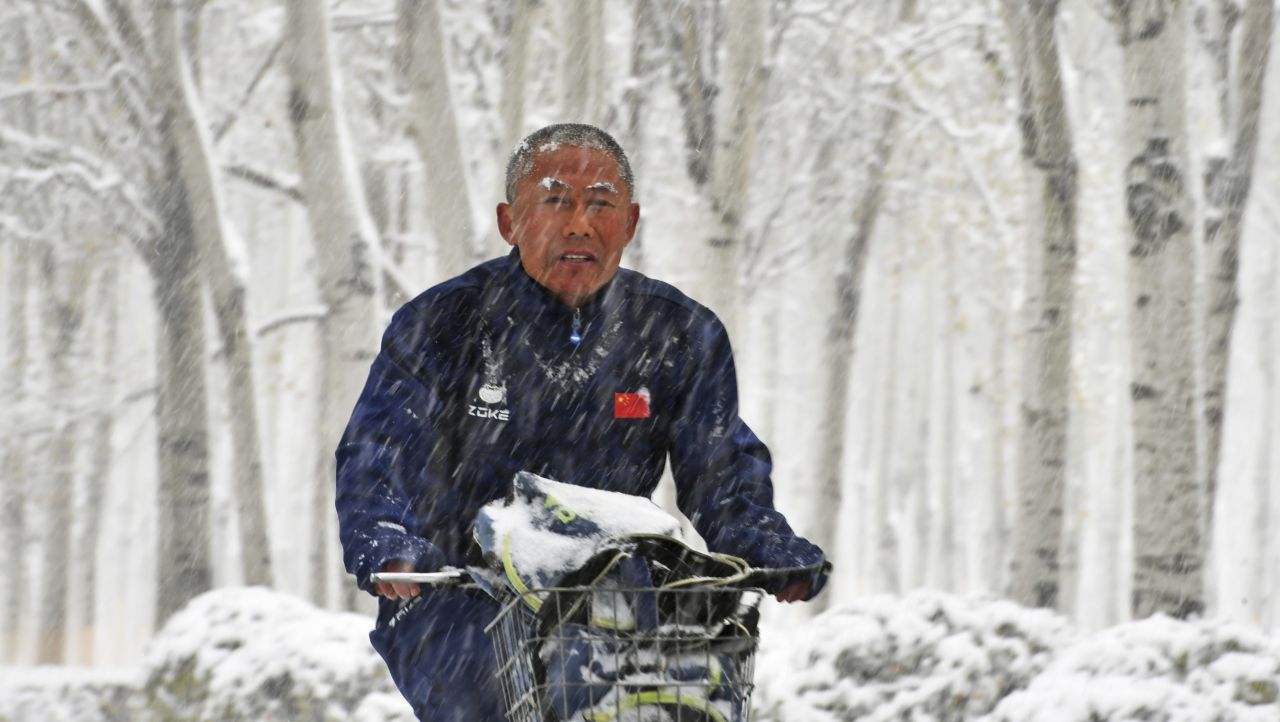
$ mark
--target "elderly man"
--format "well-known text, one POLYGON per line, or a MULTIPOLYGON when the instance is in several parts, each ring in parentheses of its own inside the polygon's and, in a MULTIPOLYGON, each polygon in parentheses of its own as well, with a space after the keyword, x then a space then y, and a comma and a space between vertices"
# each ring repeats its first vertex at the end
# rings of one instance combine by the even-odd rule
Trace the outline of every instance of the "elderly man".
MULTIPOLYGON (((568 483, 643 496, 651 496, 670 456, 679 505, 712 550, 737 555, 758 567, 811 567, 822 563, 823 552, 795 534, 773 506, 769 451, 738 416, 736 377, 728 336, 715 315, 671 286, 618 267, 640 219, 630 164, 615 139, 592 125, 564 124, 545 127, 526 138, 512 155, 506 174, 506 202, 497 206, 498 229, 514 250, 426 291, 395 313, 337 453, 337 506, 346 565, 361 587, 382 597, 372 641, 420 720, 502 720, 501 701, 490 644, 482 630, 497 612, 496 603, 479 591, 370 582, 378 571, 432 571, 465 564, 470 526, 481 506, 503 496, 516 472, 523 470, 568 483)), ((826 580, 821 573, 781 581, 773 591, 784 602, 810 598, 826 580)))

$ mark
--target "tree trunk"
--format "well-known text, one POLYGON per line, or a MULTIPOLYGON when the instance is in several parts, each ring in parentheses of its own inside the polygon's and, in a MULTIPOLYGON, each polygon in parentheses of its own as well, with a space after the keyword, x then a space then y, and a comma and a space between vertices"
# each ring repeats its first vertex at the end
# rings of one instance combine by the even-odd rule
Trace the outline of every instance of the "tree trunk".
MULTIPOLYGON (((159 322, 157 367, 158 488, 157 624, 162 624, 189 600, 212 587, 212 568, 210 544, 210 474, 205 354, 207 349, 201 304, 201 291, 196 260, 197 250, 187 194, 181 179, 175 143, 170 139, 165 159, 166 171, 156 204, 165 230, 157 254, 145 257, 151 272, 159 322)), ((163 136, 172 139, 167 115, 161 126, 163 136)))
POLYGON ((73 504, 80 408, 78 402, 83 392, 77 371, 85 367, 86 342, 81 333, 87 303, 83 296, 88 286, 91 258, 90 243, 78 234, 76 224, 70 223, 65 237, 49 243, 41 249, 41 322, 49 372, 47 397, 51 400, 52 451, 48 460, 47 478, 39 496, 45 509, 41 593, 41 627, 37 661, 45 665, 66 662, 70 623, 70 581, 74 567, 72 556, 73 504))
POLYGON ((6 323, 7 335, 3 397, 13 412, 12 423, 4 432, 0 472, 4 480, 0 490, 0 529, 4 531, 3 542, 7 550, 0 571, 5 596, 0 611, 0 626, 4 631, 7 654, 0 657, 11 663, 18 663, 22 624, 23 602, 29 582, 25 560, 27 530, 27 486, 29 469, 28 428, 32 421, 28 376, 30 365, 28 337, 28 285, 29 251, 24 243, 14 239, 8 243, 5 280, 7 293, 6 323))
MULTIPOLYGON (((32 251, 27 241, 11 237, 5 245, 6 322, 5 367, 0 393, 14 416, 0 436, 0 533, 0 548, 8 550, 0 567, 0 587, 5 595, 0 600, 1 659, 16 665, 21 657, 24 600, 30 584, 26 559, 28 529, 27 516, 28 479, 33 467, 28 433, 34 422, 30 375, 32 369, 28 320, 30 275, 32 251)), ((14 57, 20 68, 27 68, 33 82, 40 82, 34 71, 38 67, 31 45, 30 31, 25 23, 15 23, 12 32, 14 57)), ((18 98, 12 105, 14 124, 30 135, 36 130, 37 108, 33 97, 18 98)))
POLYGON ((1013 38, 1028 38, 1023 67, 1023 109, 1024 155, 1028 177, 1041 185, 1033 216, 1028 260, 1027 319, 1023 381, 1022 422, 1019 444, 1017 485, 1019 514, 1015 517, 1010 595, 1026 606, 1059 606, 1061 545, 1066 478, 1072 326, 1072 290, 1076 259, 1075 229, 1077 181, 1072 135, 1065 101, 1055 24, 1058 6, 1057 0, 1038 0, 1022 8, 1017 1, 1006 3, 1013 38), (1018 33, 1029 26, 1030 33, 1018 33))
MULTIPOLYGON (((887 171, 897 139, 897 128, 900 116, 896 100, 888 103, 876 126, 876 143, 868 163, 868 173, 851 217, 854 230, 844 242, 840 269, 837 273, 834 309, 828 324, 825 356, 831 376, 823 402, 822 421, 823 441, 815 472, 820 498, 813 506, 815 514, 810 533, 812 540, 831 555, 839 556, 833 547, 841 504, 842 470, 847 419, 847 406, 863 275, 869 244, 884 196, 887 171)), ((914 15, 915 0, 907 0, 901 8, 900 22, 909 22, 914 15)), ((825 608, 827 597, 820 596, 811 603, 816 605, 815 614, 825 608)), ((894 90, 895 99, 901 94, 894 90)))
MULTIPOLYGON (((446 279, 467 269, 478 257, 475 247, 472 209, 465 166, 460 150, 463 140, 458 131, 445 53, 446 41, 442 29, 438 0, 398 0, 397 43, 398 62, 408 85, 412 113, 411 132, 424 164, 428 211, 438 253, 437 271, 446 279)), ((301 4, 304 0, 291 0, 290 7, 301 4)))
POLYGON ((198 262, 213 301, 215 316, 226 362, 234 479, 245 580, 247 584, 270 586, 273 580, 266 517, 260 429, 248 317, 248 284, 247 251, 225 222, 223 201, 214 174, 210 139, 202 120, 204 116, 184 50, 179 43, 180 19, 170 5, 155 16, 155 46, 161 65, 153 72, 158 95, 171 119, 170 137, 175 146, 178 168, 189 204, 198 262))
POLYGON ((561 0, 558 7, 564 40, 560 74, 562 79, 561 94, 562 117, 565 121, 604 125, 606 109, 605 86, 605 31, 602 3, 582 3, 577 0, 561 0))
MULTIPOLYGON (((499 106, 502 133, 499 162, 499 169, 505 168, 508 154, 512 152, 517 142, 521 139, 525 114, 525 96, 530 33, 534 20, 534 16, 539 5, 538 0, 516 0, 510 4, 511 28, 508 42, 503 46, 502 89, 499 106)), ((505 184, 503 174, 499 173, 498 178, 499 191, 503 192, 505 184)))
POLYGON ((716 310, 731 334, 738 330, 739 280, 743 250, 743 215, 746 204, 757 131, 760 121, 765 80, 764 55, 767 8, 764 0, 741 0, 727 6, 726 61, 723 69, 724 77, 716 97, 717 107, 714 117, 718 125, 714 135, 717 146, 711 160, 710 197, 715 226, 713 237, 709 239, 711 253, 708 260, 707 305, 716 310))
POLYGON ((97 622, 96 607, 98 580, 96 559, 103 516, 103 507, 112 464, 111 434, 114 418, 113 400, 116 388, 116 336, 118 324, 118 260, 113 256, 104 259, 97 286, 95 307, 98 314, 98 335, 93 362, 96 370, 91 374, 95 385, 93 419, 88 438, 90 459, 86 477, 83 521, 79 528, 80 537, 73 547, 81 551, 83 575, 78 593, 84 633, 79 658, 90 664, 94 661, 94 629, 97 622))
MULTIPOLYGON (((287 0, 285 57, 289 58, 290 96, 289 108, 312 233, 315 239, 319 284, 327 312, 321 327, 323 378, 319 435, 321 452, 317 470, 318 488, 312 513, 311 598, 318 604, 329 604, 328 581, 337 568, 336 521, 333 503, 335 471, 333 454, 378 349, 381 254, 373 221, 366 205, 346 123, 336 70, 332 60, 327 5, 319 0, 287 0)), ((457 148, 444 138, 455 136, 440 136, 431 144, 457 148)), ((425 12, 434 16, 434 2, 420 3, 425 12)), ((465 215, 465 205, 454 205, 450 212, 465 215)), ((412 2, 401 5, 402 18, 412 10, 412 2)), ((430 42, 414 38, 414 44, 430 42)), ((436 176, 430 183, 444 182, 436 176)))
POLYGON ((1132 344, 1132 383, 1134 438, 1134 531, 1135 569, 1132 611, 1140 619, 1160 611, 1180 618, 1203 611, 1202 490, 1197 477, 1192 295, 1194 262, 1185 124, 1185 79, 1183 69, 1186 2, 1116 3, 1123 49, 1126 104, 1125 145, 1130 158, 1125 174, 1130 251, 1129 280, 1132 344))
MULTIPOLYGON (((623 95, 624 131, 620 142, 634 153, 645 146, 646 109, 652 89, 652 70, 655 65, 651 55, 654 46, 657 21, 654 16, 655 6, 650 2, 639 2, 634 4, 631 51, 629 76, 630 82, 623 95)), ((642 271, 646 271, 645 223, 641 223, 627 250, 627 266, 642 271)), ((645 178, 644 153, 636 153, 630 160, 634 175, 638 178, 645 178)))
MULTIPOLYGON (((1274 17, 1274 0, 1250 0, 1244 12, 1243 33, 1237 69, 1239 78, 1238 101, 1230 155, 1226 158, 1211 158, 1205 183, 1206 217, 1204 241, 1212 267, 1208 280, 1204 359, 1205 379, 1204 404, 1206 459, 1205 519, 1212 523, 1221 446, 1232 328, 1238 303, 1237 283, 1243 214, 1250 190, 1257 150, 1263 91, 1263 78, 1269 55, 1274 17)), ((1222 94, 1228 95, 1225 82, 1229 74, 1224 73, 1222 94)))

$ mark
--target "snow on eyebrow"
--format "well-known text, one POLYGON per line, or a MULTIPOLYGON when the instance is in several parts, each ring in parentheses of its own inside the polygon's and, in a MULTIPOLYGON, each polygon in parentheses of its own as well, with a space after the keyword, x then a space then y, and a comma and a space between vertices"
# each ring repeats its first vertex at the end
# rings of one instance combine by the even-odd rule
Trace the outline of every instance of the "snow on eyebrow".
POLYGON ((539 186, 546 190, 551 190, 555 187, 565 188, 569 188, 568 184, 556 178, 550 176, 546 176, 541 179, 539 186))
POLYGON ((617 194, 618 190, 612 183, 601 181, 587 186, 586 191, 602 191, 617 194))

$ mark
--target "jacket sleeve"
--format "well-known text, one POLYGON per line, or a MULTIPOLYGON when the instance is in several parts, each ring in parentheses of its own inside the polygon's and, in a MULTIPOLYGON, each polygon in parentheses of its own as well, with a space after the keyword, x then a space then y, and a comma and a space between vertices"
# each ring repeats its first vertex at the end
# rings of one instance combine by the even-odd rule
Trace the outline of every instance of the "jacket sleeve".
MULTIPOLYGON (((676 413, 670 448, 678 504, 706 541, 710 550, 741 556, 757 568, 784 568, 817 567, 825 561, 823 551, 794 532, 782 514, 774 508, 770 453, 764 444, 739 417, 736 371, 727 332, 717 318, 708 312, 706 319, 690 330, 686 388, 676 413)), ((813 577, 810 597, 818 592, 826 577, 820 572, 813 577)), ((793 580, 780 580, 779 587, 793 580)))
POLYGON ((442 552, 422 536, 414 510, 415 497, 432 484, 425 476, 434 423, 440 418, 440 393, 422 382, 424 374, 411 371, 431 362, 420 341, 428 331, 415 310, 406 305, 396 313, 382 340, 382 345, 336 452, 337 472, 336 505, 345 565, 362 589, 375 593, 368 577, 396 559, 408 562, 418 571, 435 571, 445 564, 442 552))

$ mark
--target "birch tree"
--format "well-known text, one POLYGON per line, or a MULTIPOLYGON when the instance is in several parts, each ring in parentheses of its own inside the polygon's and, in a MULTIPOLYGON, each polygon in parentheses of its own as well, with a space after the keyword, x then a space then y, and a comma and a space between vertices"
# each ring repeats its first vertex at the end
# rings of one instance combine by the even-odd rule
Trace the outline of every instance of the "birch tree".
MULTIPOLYGON (((3 539, 7 550, 23 549, 27 531, 26 514, 27 450, 19 430, 25 429, 29 405, 27 389, 28 348, 27 339, 27 265, 25 248, 12 238, 6 244, 6 356, 3 394, 16 421, 4 433, 2 452, 4 479, 0 492, 0 527, 5 533, 3 539)), ((21 625, 22 600, 28 581, 23 553, 4 554, 3 577, 4 602, 0 610, 0 626, 5 632, 4 640, 10 652, 9 661, 16 661, 18 636, 21 625)))
POLYGON ((605 46, 605 26, 602 3, 582 3, 575 0, 560 0, 558 7, 565 51, 560 59, 562 117, 567 121, 600 125, 604 123, 606 107, 605 97, 606 57, 605 46))
POLYGON ((719 5, 670 0, 659 11, 665 10, 665 17, 637 14, 637 23, 648 17, 663 23, 662 30, 671 49, 667 64, 681 105, 687 175, 699 191, 700 217, 692 233, 701 236, 698 247, 689 250, 702 270, 695 295, 719 316, 733 338, 737 338, 738 286, 744 252, 742 218, 764 91, 764 30, 768 10, 763 0, 744 0, 724 6, 723 28, 719 5), (723 42, 724 64, 718 62, 723 42))
POLYGON ((435 239, 438 259, 437 270, 444 279, 465 271, 477 258, 474 241, 473 215, 466 171, 460 148, 462 140, 458 131, 445 51, 446 44, 437 0, 399 0, 397 7, 397 61, 408 87, 411 112, 410 131, 423 162, 426 179, 426 199, 430 225, 435 239))
MULTIPOLYGON (((1230 137, 1228 155, 1208 158, 1204 197, 1207 205, 1205 213, 1204 242, 1211 268, 1208 278, 1204 357, 1205 379, 1204 404, 1206 466, 1205 519, 1212 520, 1216 494, 1232 331, 1238 300, 1238 276, 1242 219, 1251 188, 1254 163, 1256 158, 1263 92, 1263 77, 1267 66, 1274 25, 1274 0, 1249 0, 1243 12, 1239 54, 1235 67, 1236 88, 1230 93, 1229 40, 1234 22, 1223 21, 1217 57, 1224 133, 1230 137)), ((1229 14, 1233 5, 1224 2, 1223 14, 1229 14)))
MULTIPOLYGON (((822 415, 823 441, 815 471, 820 497, 814 505, 816 515, 811 528, 813 541, 825 550, 833 551, 841 502, 843 465, 848 411, 847 407, 860 303, 860 294, 869 246, 884 198, 887 172, 898 137, 901 91, 895 86, 882 110, 872 116, 871 126, 875 135, 863 183, 856 196, 850 220, 852 231, 842 242, 841 262, 836 279, 836 294, 827 327, 825 360, 830 370, 830 379, 823 402, 822 415)), ((905 0, 899 8, 898 23, 907 25, 915 15, 915 0, 905 0)), ((814 600, 820 610, 827 602, 820 597, 814 600)), ((908 82, 900 77, 897 82, 908 82)))
POLYGON ((161 63, 156 69, 155 84, 169 119, 169 141, 174 144, 177 169, 189 199, 193 236, 203 277, 210 292, 223 353, 227 359, 234 483, 237 499, 245 580, 248 584, 269 586, 272 582, 270 547, 267 530, 257 398, 248 317, 248 272, 244 250, 225 219, 225 205, 215 176, 212 147, 188 57, 179 41, 181 20, 170 4, 155 17, 155 48, 161 63))
POLYGON ((1020 88, 1023 152, 1028 178, 1041 186, 1028 194, 1032 201, 1026 306, 1028 329, 1025 346, 1022 422, 1018 461, 1018 508, 1013 533, 1011 596, 1024 605, 1055 607, 1059 596, 1059 551, 1063 525, 1063 503, 1066 480, 1072 319, 1072 286, 1075 268, 1076 170, 1071 127, 1065 101, 1055 24, 1059 3, 1055 0, 1036 0, 1027 4, 1010 0, 1004 6, 1021 68, 1020 88))
POLYGON ((286 41, 284 49, 290 82, 289 108, 316 257, 321 295, 327 311, 321 324, 323 380, 319 436, 321 451, 316 477, 318 485, 312 516, 313 541, 309 566, 313 600, 321 604, 329 603, 328 582, 337 568, 333 502, 335 472, 333 452, 362 387, 379 342, 380 254, 374 223, 365 202, 341 100, 341 92, 332 57, 327 4, 320 0, 288 0, 286 7, 286 41))
MULTIPOLYGON (((13 218, 22 219, 26 214, 6 203, 13 195, 0 196, 0 209, 4 209, 6 221, 0 222, 0 252, 4 253, 5 313, 5 369, 1 393, 12 413, 12 420, 0 437, 0 470, 3 480, 0 484, 0 528, 5 550, 25 549, 28 532, 27 515, 27 483, 30 467, 26 432, 33 423, 29 375, 30 363, 28 320, 28 283, 32 244, 36 241, 11 227, 13 218)), ((0 629, 5 647, 0 648, 0 659, 18 662, 24 597, 29 584, 25 553, 8 553, 0 567, 0 587, 4 594, 0 610, 0 629)), ((17 86, 34 83, 34 63, 26 22, 14 22, 5 36, 7 53, 5 73, 17 86)), ((35 105, 30 96, 20 97, 8 106, 4 120, 30 133, 35 126, 35 105)), ((6 143, 0 138, 0 148, 6 143)))
POLYGON ((1183 0, 1114 1, 1123 53, 1126 108, 1124 142, 1129 159, 1125 171, 1129 256, 1129 288, 1132 347, 1131 389, 1134 432, 1134 579, 1132 612, 1139 619, 1161 611, 1180 618, 1203 611, 1203 490, 1197 478, 1192 296, 1194 265, 1188 152, 1185 125, 1185 79, 1183 63, 1187 3, 1183 0))

